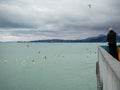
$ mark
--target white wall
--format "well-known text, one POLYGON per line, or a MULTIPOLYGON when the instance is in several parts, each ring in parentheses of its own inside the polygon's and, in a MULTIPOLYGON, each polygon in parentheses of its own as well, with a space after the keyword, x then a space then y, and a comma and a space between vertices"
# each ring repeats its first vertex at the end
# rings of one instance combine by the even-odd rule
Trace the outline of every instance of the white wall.
POLYGON ((98 47, 98 59, 99 63, 100 75, 100 79, 103 84, 103 90, 120 90, 120 62, 115 59, 106 51, 101 47, 98 47))

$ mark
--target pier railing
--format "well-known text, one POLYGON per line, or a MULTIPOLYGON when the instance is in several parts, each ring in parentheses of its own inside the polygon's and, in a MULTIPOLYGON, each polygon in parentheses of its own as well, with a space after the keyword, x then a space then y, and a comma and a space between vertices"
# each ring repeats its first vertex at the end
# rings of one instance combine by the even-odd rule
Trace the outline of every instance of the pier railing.
POLYGON ((96 68, 97 82, 98 90, 120 90, 120 62, 118 61, 109 54, 104 48, 100 47, 98 47, 98 62, 96 64, 96 68))

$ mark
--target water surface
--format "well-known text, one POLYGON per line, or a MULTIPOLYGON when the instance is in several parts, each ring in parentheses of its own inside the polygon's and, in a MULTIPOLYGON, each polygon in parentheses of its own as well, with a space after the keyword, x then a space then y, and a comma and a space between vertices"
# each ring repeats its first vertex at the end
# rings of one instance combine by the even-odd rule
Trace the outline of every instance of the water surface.
POLYGON ((97 67, 95 66, 97 59, 97 47, 103 44, 97 43, 0 43, 0 90, 97 90, 96 79, 95 68, 97 67))

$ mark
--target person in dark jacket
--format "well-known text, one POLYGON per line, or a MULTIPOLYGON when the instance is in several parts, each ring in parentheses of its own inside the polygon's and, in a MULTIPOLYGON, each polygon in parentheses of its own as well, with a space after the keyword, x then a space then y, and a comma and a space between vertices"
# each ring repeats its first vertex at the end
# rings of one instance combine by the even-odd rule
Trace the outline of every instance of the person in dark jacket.
POLYGON ((107 39, 109 48, 109 52, 114 58, 118 59, 117 51, 116 42, 116 32, 112 30, 112 27, 111 29, 110 27, 109 32, 107 35, 107 39))

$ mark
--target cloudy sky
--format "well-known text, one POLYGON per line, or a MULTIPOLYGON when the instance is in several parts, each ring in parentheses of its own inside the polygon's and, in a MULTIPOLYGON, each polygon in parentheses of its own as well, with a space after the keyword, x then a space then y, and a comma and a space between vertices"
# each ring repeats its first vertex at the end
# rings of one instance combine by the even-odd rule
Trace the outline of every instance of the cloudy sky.
POLYGON ((118 34, 120 31, 120 1, 118 0, 0 0, 0 41, 9 41, 28 40, 49 39, 81 39, 99 35, 102 34, 106 34, 108 30, 109 27, 112 27, 118 34), (88 6, 91 5, 91 7, 88 6))

